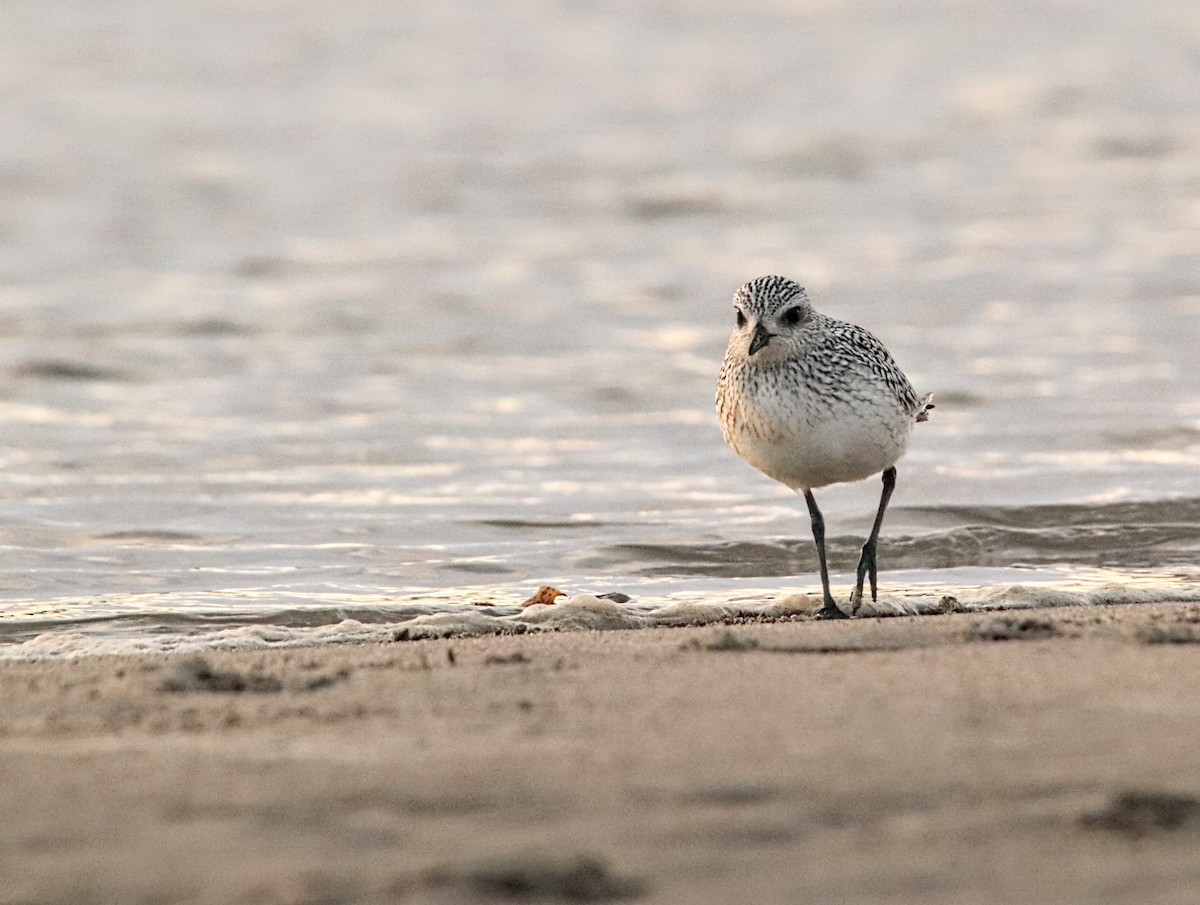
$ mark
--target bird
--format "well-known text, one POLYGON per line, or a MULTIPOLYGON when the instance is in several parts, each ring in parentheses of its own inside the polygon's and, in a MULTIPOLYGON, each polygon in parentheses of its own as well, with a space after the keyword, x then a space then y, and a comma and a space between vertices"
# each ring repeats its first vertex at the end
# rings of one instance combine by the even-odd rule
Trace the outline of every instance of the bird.
POLYGON ((877 599, 877 543, 884 516, 897 481, 896 462, 905 454, 913 426, 928 419, 934 394, 919 396, 882 343, 865 328, 821 314, 813 307, 804 288, 789 278, 774 275, 758 277, 742 286, 734 296, 735 321, 717 382, 716 407, 722 435, 730 447, 753 467, 805 496, 818 557, 823 603, 814 615, 822 619, 848 618, 862 606, 864 579, 868 579, 872 601, 877 599), (812 490, 835 484, 862 480, 881 473, 882 491, 873 527, 861 551, 848 613, 835 603, 830 590, 825 544, 825 525, 812 490))

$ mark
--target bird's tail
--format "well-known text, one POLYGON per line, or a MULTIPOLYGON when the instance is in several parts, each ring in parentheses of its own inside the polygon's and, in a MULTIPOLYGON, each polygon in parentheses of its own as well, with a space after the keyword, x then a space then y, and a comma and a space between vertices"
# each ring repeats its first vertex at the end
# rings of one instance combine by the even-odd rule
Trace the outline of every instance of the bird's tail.
POLYGON ((928 393, 919 399, 919 407, 915 418, 916 422, 923 422, 929 420, 929 412, 936 407, 932 401, 933 397, 933 393, 928 393))

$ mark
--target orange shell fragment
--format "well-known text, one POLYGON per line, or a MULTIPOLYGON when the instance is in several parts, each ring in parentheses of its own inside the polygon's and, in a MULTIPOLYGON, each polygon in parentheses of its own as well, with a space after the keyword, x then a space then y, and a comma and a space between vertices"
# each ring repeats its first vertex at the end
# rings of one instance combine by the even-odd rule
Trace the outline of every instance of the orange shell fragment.
POLYGON ((520 606, 525 607, 541 604, 546 605, 553 605, 557 597, 562 596, 566 596, 562 591, 550 586, 540 586, 536 593, 523 602, 520 606))

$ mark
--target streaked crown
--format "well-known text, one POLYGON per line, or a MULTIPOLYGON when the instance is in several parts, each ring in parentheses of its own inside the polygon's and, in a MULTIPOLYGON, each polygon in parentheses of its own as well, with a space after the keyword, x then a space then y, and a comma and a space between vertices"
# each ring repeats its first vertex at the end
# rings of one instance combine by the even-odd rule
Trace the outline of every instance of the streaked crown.
POLYGON ((747 283, 738 290, 734 298, 734 304, 748 314, 760 317, 768 317, 786 307, 800 305, 808 306, 809 302, 804 288, 792 280, 781 276, 769 275, 757 278, 747 283))

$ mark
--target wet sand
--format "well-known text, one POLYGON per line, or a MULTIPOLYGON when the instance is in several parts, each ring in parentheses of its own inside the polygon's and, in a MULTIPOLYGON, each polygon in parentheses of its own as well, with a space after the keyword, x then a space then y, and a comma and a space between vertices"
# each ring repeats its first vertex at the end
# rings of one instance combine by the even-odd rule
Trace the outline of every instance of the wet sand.
POLYGON ((184 656, 15 662, 0 666, 0 903, 142 902, 253 903, 583 901, 708 902, 1194 902, 1200 894, 1200 606, 1175 604, 812 623, 808 620, 685 629, 563 633, 184 656))

